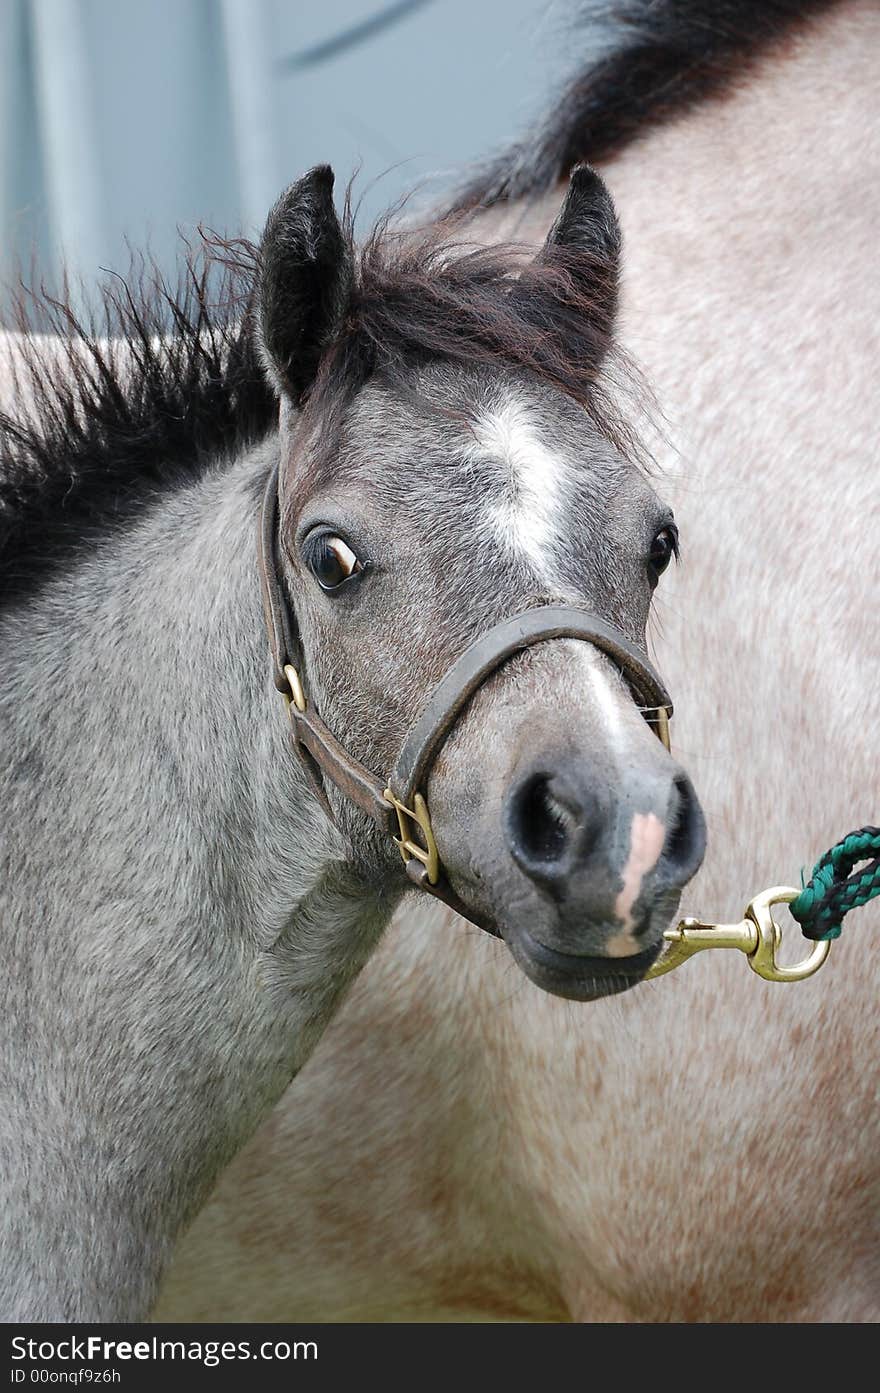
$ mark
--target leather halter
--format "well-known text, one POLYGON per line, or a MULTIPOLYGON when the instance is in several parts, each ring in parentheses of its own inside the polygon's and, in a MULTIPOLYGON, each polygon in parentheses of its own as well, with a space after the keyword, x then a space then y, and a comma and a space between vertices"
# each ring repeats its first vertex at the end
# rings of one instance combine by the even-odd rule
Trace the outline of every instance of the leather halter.
POLYGON ((424 793, 432 765, 462 710, 482 684, 511 656, 537 643, 557 638, 575 638, 587 641, 611 658, 623 675, 644 716, 668 750, 668 722, 673 709, 669 695, 649 660, 614 627, 590 612, 566 606, 541 606, 501 621, 467 647, 435 687, 422 713, 409 730, 392 775, 383 781, 347 752, 306 699, 302 683, 303 655, 297 622, 285 595, 278 557, 279 535, 278 465, 271 472, 263 500, 258 538, 258 557, 263 600, 276 686, 286 700, 294 746, 301 757, 323 809, 335 822, 323 782, 326 777, 395 841, 412 882, 454 908, 462 917, 496 935, 499 931, 492 920, 462 904, 443 876, 424 793))

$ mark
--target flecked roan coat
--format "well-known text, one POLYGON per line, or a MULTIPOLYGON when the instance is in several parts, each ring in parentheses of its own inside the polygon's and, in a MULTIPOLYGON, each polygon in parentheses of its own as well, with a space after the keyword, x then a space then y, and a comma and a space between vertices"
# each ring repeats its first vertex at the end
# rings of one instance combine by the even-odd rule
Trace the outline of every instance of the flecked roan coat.
MULTIPOLYGON (((821 973, 800 986, 762 984, 737 955, 707 954, 674 974, 609 1001, 580 1005, 549 999, 516 975, 502 947, 425 906, 406 904, 293 1088, 229 1171, 180 1248, 157 1311, 166 1318, 870 1321, 880 1317, 880 1149, 877 1071, 878 907, 854 913, 821 973)), ((600 161, 624 227, 623 341, 645 368, 667 418, 658 452, 683 535, 683 561, 657 599, 654 650, 678 702, 672 737, 699 790, 710 828, 707 861, 683 900, 687 912, 731 920, 757 888, 788 881, 851 826, 876 819, 880 764, 874 705, 880 660, 873 617, 878 609, 877 358, 880 134, 875 75, 880 16, 871 2, 829 6, 740 73, 724 96, 693 105, 600 161)), ((484 236, 542 236, 559 202, 553 189, 533 204, 500 205, 483 220, 484 236)))

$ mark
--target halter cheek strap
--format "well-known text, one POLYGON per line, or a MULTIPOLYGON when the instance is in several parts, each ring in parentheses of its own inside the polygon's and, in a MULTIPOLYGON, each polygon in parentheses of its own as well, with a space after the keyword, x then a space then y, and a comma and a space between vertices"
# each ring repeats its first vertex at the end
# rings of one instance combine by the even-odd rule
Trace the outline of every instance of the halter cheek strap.
POLYGON ((587 641, 611 658, 623 674, 646 719, 668 750, 668 723, 673 709, 669 695, 649 660, 614 627, 592 613, 567 606, 544 606, 526 611, 500 622, 466 648, 435 688, 425 708, 408 733, 393 773, 384 782, 348 753, 307 700, 302 681, 302 650, 297 623, 284 594, 278 555, 279 531, 278 466, 271 473, 263 500, 258 543, 258 556, 265 615, 276 686, 287 702, 294 745, 300 755, 322 807, 333 818, 324 783, 326 777, 355 805, 371 817, 397 845, 411 881, 454 908, 462 917, 497 935, 495 923, 462 903, 444 879, 424 793, 432 765, 460 714, 476 691, 509 657, 535 644, 557 638, 574 638, 587 641))

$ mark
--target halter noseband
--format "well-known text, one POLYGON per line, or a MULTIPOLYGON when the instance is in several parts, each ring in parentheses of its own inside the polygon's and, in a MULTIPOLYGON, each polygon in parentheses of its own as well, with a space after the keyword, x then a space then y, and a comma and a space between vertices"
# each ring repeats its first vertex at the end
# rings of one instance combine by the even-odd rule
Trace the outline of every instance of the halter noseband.
POLYGON ((501 621, 467 647, 436 686, 423 711, 408 732, 392 775, 384 783, 347 752, 307 701, 302 682, 302 651, 297 622, 286 600, 278 560, 279 526, 278 465, 271 472, 263 500, 258 538, 258 556, 262 593, 276 687, 286 699, 293 741, 324 811, 334 820, 323 781, 327 777, 352 802, 371 817, 397 845, 411 881, 449 905, 464 918, 495 935, 499 932, 491 920, 462 904, 443 876, 424 793, 433 763, 462 710, 481 685, 512 655, 542 641, 567 637, 588 641, 616 662, 648 722, 669 750, 668 722, 673 710, 670 696, 650 662, 615 627, 589 612, 566 606, 541 606, 501 621))

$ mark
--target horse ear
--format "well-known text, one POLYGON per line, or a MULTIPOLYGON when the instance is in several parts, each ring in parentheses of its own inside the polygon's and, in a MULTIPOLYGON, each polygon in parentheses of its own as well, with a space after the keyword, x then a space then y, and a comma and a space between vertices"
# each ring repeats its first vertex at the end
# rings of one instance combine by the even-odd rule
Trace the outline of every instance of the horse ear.
POLYGON ((334 175, 329 165, 314 168, 283 193, 269 215, 261 243, 258 294, 258 327, 265 361, 278 389, 298 406, 314 382, 320 359, 343 320, 353 283, 352 255, 333 204, 334 175))
POLYGON ((578 165, 572 172, 565 200, 537 259, 544 265, 562 264, 572 277, 579 295, 589 304, 590 315, 600 330, 610 338, 617 310, 621 239, 619 223, 609 191, 599 174, 588 165, 578 165))

